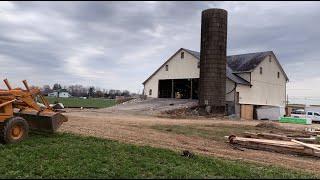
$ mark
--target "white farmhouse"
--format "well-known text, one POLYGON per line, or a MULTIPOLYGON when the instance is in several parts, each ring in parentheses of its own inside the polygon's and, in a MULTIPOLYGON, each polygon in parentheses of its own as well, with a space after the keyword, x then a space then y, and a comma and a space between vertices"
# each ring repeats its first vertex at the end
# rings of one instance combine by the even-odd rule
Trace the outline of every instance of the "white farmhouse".
MULTIPOLYGON (((279 107, 284 115, 284 111, 286 99, 286 84, 289 80, 275 55, 271 50, 266 52, 261 52, 237 55, 229 56, 227 58, 226 73, 226 105, 228 114, 235 114, 240 117, 247 119, 252 119, 255 115, 254 110, 262 106, 279 107)), ((174 54, 147 79, 143 82, 144 88, 144 94, 152 98, 171 98, 198 99, 198 82, 200 70, 199 67, 200 54, 201 53, 182 48, 174 54)))
POLYGON ((66 98, 70 97, 72 96, 68 93, 70 92, 64 91, 55 91, 53 92, 48 94, 49 97, 53 97, 66 98))

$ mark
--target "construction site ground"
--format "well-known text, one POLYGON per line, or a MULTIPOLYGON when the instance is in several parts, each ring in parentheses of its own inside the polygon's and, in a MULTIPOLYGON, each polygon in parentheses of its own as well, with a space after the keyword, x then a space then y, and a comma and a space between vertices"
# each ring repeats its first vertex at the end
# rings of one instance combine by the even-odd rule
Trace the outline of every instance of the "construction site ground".
POLYGON ((258 150, 245 149, 241 151, 230 146, 223 137, 232 134, 239 135, 246 131, 256 132, 287 133, 299 133, 309 127, 320 128, 320 124, 308 125, 286 124, 277 123, 277 127, 273 128, 259 128, 255 126, 262 121, 239 120, 222 118, 204 118, 206 117, 175 119, 158 116, 160 111, 190 106, 194 105, 195 101, 180 100, 147 100, 145 101, 131 102, 104 109, 67 109, 66 115, 69 117, 69 121, 63 124, 59 131, 104 138, 137 145, 146 145, 170 149, 178 151, 184 150, 188 150, 198 154, 257 163, 280 166, 294 169, 303 170, 319 174, 320 168, 320 162, 318 158, 297 156, 258 150))

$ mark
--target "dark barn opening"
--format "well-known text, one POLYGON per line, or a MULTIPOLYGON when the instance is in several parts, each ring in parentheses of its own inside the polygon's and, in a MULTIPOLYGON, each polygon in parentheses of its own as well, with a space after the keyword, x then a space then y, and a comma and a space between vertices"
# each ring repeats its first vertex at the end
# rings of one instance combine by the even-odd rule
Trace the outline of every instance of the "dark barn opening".
POLYGON ((172 80, 170 79, 168 80, 159 80, 159 96, 157 97, 162 98, 171 98, 172 94, 172 80))
POLYGON ((182 99, 190 99, 191 89, 191 83, 189 79, 175 79, 174 82, 174 92, 175 98, 182 99))
POLYGON ((187 99, 198 99, 198 78, 194 79, 173 79, 159 80, 159 93, 158 97, 161 98, 168 98, 187 99))

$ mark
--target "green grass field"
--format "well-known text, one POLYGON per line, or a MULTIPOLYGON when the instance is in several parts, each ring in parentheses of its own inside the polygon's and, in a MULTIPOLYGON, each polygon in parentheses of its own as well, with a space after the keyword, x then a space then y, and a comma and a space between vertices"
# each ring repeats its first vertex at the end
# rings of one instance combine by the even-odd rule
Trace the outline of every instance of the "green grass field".
POLYGON ((37 134, 32 134, 28 139, 18 144, 10 145, 0 145, 0 170, 1 178, 320 178, 311 174, 270 166, 265 166, 238 161, 233 161, 196 155, 194 158, 187 158, 174 151, 143 146, 130 145, 108 140, 91 137, 85 137, 68 134, 55 134, 51 135, 37 134))
POLYGON ((44 97, 51 103, 55 103, 53 102, 57 101, 64 104, 65 107, 75 107, 94 108, 104 108, 108 107, 113 106, 116 104, 116 100, 99 98, 95 98, 83 99, 74 97, 68 98, 62 98, 48 97, 44 97))

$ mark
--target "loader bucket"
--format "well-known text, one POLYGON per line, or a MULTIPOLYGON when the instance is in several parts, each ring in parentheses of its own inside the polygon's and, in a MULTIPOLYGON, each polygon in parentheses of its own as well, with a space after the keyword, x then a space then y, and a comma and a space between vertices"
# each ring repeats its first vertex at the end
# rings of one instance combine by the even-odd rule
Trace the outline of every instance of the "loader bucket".
POLYGON ((61 125, 62 123, 67 121, 67 117, 61 114, 62 113, 50 112, 43 112, 39 114, 37 112, 33 112, 32 111, 28 112, 19 112, 15 113, 15 116, 19 116, 23 118, 28 122, 29 126, 30 129, 33 130, 39 131, 52 133, 56 131, 61 125))

